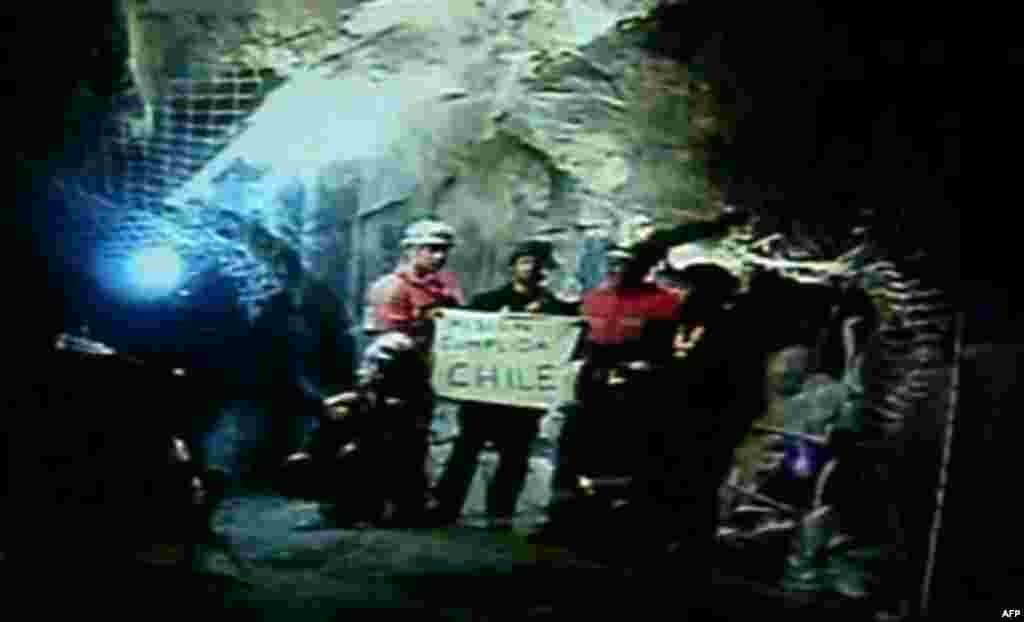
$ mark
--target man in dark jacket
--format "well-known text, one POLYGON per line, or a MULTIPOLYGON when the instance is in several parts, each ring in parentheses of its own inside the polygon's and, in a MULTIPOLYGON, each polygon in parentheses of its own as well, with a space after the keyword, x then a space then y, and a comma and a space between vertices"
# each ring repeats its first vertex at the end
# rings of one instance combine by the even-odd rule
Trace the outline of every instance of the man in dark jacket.
POLYGON ((323 407, 323 397, 338 392, 350 383, 352 371, 349 361, 354 348, 343 314, 341 303, 326 284, 314 279, 304 271, 298 252, 282 246, 272 258, 275 271, 284 284, 284 289, 269 299, 263 311, 255 321, 250 333, 259 360, 256 380, 270 411, 274 460, 266 465, 276 471, 282 454, 304 444, 317 426, 323 407))
POLYGON ((548 507, 548 524, 531 539, 535 542, 589 541, 593 532, 603 530, 597 516, 618 503, 612 497, 625 491, 623 484, 633 476, 644 449, 646 423, 640 418, 624 418, 624 413, 633 413, 638 406, 649 402, 654 394, 652 382, 671 357, 671 340, 680 301, 674 293, 644 278, 649 268, 636 247, 619 244, 608 252, 609 273, 606 280, 583 296, 582 311, 588 325, 581 346, 583 364, 576 379, 575 402, 568 412, 559 436, 557 457, 552 484, 552 500, 548 507), (591 484, 599 481, 610 484, 598 486, 610 494, 597 495, 591 484))
MULTIPOLYGON (((655 477, 648 490, 669 512, 681 511, 692 515, 693 509, 685 501, 697 501, 707 508, 731 466, 734 450, 761 409, 762 354, 751 332, 756 329, 745 322, 740 309, 730 309, 728 304, 738 290, 738 280, 725 269, 712 264, 688 266, 678 274, 690 293, 681 310, 679 324, 673 344, 673 363, 666 371, 665 386, 672 391, 677 414, 661 420, 650 441, 663 444, 650 452, 657 462, 647 471, 655 477), (682 492, 698 482, 697 494, 694 499, 682 492)), ((713 535, 714 528, 706 523, 702 529, 707 536, 713 535)), ((706 519, 713 520, 712 514, 702 514, 706 519)))
MULTIPOLYGON (((488 440, 494 442, 500 457, 497 473, 487 492, 486 503, 487 511, 495 525, 507 525, 515 514, 517 500, 524 486, 528 472, 530 447, 538 432, 539 420, 543 411, 479 403, 463 404, 459 415, 461 431, 435 494, 440 505, 439 518, 442 522, 453 522, 459 517, 475 472, 479 455, 488 440)), ((516 248, 510 259, 511 281, 503 287, 480 294, 473 299, 470 306, 472 310, 490 312, 507 311, 571 316, 577 312, 575 306, 561 301, 541 285, 544 268, 552 266, 551 244, 530 240, 516 248)))
POLYGON ((680 321, 673 343, 673 363, 667 366, 658 384, 672 405, 671 410, 651 420, 646 458, 635 490, 649 510, 648 535, 654 573, 669 567, 693 586, 692 606, 707 606, 700 598, 707 592, 708 568, 714 566, 714 542, 719 520, 719 490, 732 467, 734 453, 753 421, 762 412, 763 352, 756 337, 761 327, 751 321, 751 312, 742 301, 733 306, 739 281, 721 266, 706 263, 688 266, 670 276, 688 292, 680 313, 680 321))
POLYGON ((620 492, 641 502, 647 494, 651 443, 663 430, 648 417, 624 421, 623 413, 634 412, 637 406, 676 393, 671 384, 661 384, 672 368, 673 335, 684 303, 678 292, 648 280, 647 275, 674 245, 727 234, 731 227, 746 223, 747 214, 729 213, 714 222, 689 223, 665 230, 655 229, 649 218, 638 216, 629 221, 619 243, 608 252, 609 275, 605 282, 584 295, 583 312, 590 327, 584 343, 585 362, 576 385, 577 403, 560 433, 558 460, 554 476, 552 503, 548 510, 550 524, 532 539, 537 543, 584 539, 582 527, 595 523, 591 508, 604 506, 586 502, 593 494, 596 477, 609 482, 630 482, 629 488, 620 492))

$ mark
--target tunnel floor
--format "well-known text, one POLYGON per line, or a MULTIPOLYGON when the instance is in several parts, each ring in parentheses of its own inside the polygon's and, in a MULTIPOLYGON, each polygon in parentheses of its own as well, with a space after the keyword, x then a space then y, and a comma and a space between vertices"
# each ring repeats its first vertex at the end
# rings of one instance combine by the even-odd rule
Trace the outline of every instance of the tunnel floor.
MULTIPOLYGON (((155 612, 181 619, 211 616, 221 619, 303 622, 387 618, 460 621, 612 619, 668 613, 677 620, 738 620, 778 612, 790 620, 819 620, 824 612, 831 618, 872 620, 847 602, 795 601, 712 568, 712 589, 686 580, 686 556, 654 573, 636 571, 561 547, 532 545, 525 537, 537 528, 537 517, 525 516, 512 530, 500 531, 464 526, 435 529, 335 529, 296 532, 292 526, 315 511, 314 505, 264 493, 226 498, 215 518, 215 531, 227 540, 226 545, 206 544, 194 570, 187 572, 151 564, 134 564, 123 576, 91 561, 77 585, 66 583, 55 586, 56 605, 80 616, 83 611, 102 613, 109 619, 148 618, 155 612), (230 549, 243 561, 241 570, 226 552, 230 549), (692 604, 703 597, 704 607, 692 604)), ((620 533, 608 536, 629 543, 630 534, 620 533)))
POLYGON ((315 512, 315 505, 273 496, 246 496, 226 500, 216 519, 215 527, 245 561, 248 571, 240 571, 224 551, 208 546, 200 565, 209 577, 221 577, 220 604, 225 611, 260 612, 260 619, 276 619, 274 611, 291 620, 331 620, 350 617, 354 611, 408 611, 420 619, 479 620, 507 620, 550 616, 561 612, 570 599, 568 584, 606 580, 623 571, 582 559, 563 549, 528 545, 526 537, 537 525, 537 517, 523 517, 512 530, 502 532, 466 526, 431 529, 334 529, 315 531, 295 531, 292 526, 315 512))

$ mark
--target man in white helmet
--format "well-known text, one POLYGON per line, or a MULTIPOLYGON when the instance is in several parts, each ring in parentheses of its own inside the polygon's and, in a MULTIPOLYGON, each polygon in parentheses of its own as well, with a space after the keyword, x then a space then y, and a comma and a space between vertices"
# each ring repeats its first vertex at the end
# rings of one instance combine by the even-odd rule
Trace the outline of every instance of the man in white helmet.
POLYGON ((426 484, 424 469, 426 438, 419 422, 423 419, 422 404, 430 400, 429 389, 422 381, 427 372, 425 359, 416 352, 413 340, 403 333, 392 331, 377 336, 365 350, 356 375, 356 383, 352 390, 327 398, 324 403, 322 424, 305 450, 293 456, 292 468, 298 467, 297 477, 306 480, 325 477, 332 482, 325 490, 315 492, 321 499, 318 514, 300 522, 296 528, 306 530, 389 523, 401 518, 395 515, 400 510, 415 514, 423 504, 426 484))
POLYGON ((420 220, 407 227, 402 243, 403 261, 395 271, 377 280, 370 288, 367 297, 366 332, 372 336, 389 331, 404 332, 425 346, 429 341, 433 316, 437 308, 462 306, 465 302, 464 294, 456 274, 444 269, 454 242, 455 232, 451 226, 436 220, 420 220))
POLYGON ((357 511, 360 516, 344 515, 346 523, 366 519, 378 523, 415 525, 425 518, 428 496, 427 464, 434 397, 430 383, 430 355, 434 318, 441 308, 463 306, 464 294, 456 274, 443 269, 455 240, 455 229, 439 220, 418 220, 407 227, 401 242, 403 258, 395 270, 374 282, 367 292, 364 331, 371 340, 358 366, 356 390, 337 397, 337 404, 328 408, 329 414, 341 424, 332 426, 332 434, 323 434, 321 454, 334 457, 334 448, 341 446, 345 462, 371 474, 361 473, 362 483, 353 481, 337 494, 344 495, 321 516, 299 527, 316 529, 338 524, 344 499, 364 505, 369 512, 357 511))
POLYGON ((396 422, 391 435, 395 445, 390 453, 402 463, 389 466, 394 474, 388 477, 389 494, 396 506, 395 522, 415 524, 423 518, 427 505, 429 481, 427 474, 430 426, 434 408, 434 397, 430 383, 430 354, 433 336, 433 321, 441 308, 465 306, 465 297, 457 276, 444 268, 455 239, 455 230, 444 222, 429 219, 415 222, 407 228, 402 242, 403 260, 394 272, 383 277, 372 285, 367 296, 366 333, 376 339, 367 350, 360 371, 361 383, 371 386, 383 397, 374 407, 387 409, 387 418, 396 422), (382 341, 393 340, 401 336, 408 338, 412 346, 394 354, 400 365, 390 364, 382 365, 378 351, 382 341))

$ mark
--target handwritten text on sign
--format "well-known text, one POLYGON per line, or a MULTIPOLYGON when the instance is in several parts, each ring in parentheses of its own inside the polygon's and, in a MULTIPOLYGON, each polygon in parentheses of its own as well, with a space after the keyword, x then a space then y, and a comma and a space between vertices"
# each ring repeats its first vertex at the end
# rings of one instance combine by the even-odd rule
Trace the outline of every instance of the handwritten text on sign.
POLYGON ((571 398, 570 358, 581 331, 576 318, 557 316, 487 313, 447 309, 442 319, 437 320, 437 331, 434 343, 434 362, 433 387, 439 395, 453 400, 474 401, 543 409, 571 398))

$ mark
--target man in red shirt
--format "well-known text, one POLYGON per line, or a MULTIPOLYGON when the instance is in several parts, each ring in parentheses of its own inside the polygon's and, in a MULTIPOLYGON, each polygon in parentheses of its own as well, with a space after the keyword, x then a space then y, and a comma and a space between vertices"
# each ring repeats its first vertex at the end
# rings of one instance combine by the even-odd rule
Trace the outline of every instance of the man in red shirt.
POLYGON ((346 495, 320 517, 299 528, 320 528, 338 523, 341 508, 353 505, 354 497, 370 500, 369 517, 344 516, 346 520, 366 518, 378 523, 415 525, 426 519, 429 482, 427 471, 430 426, 434 408, 434 397, 430 381, 430 350, 433 333, 433 321, 442 307, 456 307, 464 305, 464 294, 455 274, 443 270, 456 233, 448 224, 434 220, 420 220, 407 227, 402 243, 403 259, 395 271, 380 278, 368 289, 364 330, 371 340, 362 357, 357 373, 357 389, 349 399, 357 405, 340 405, 340 411, 362 413, 351 425, 334 426, 336 434, 324 433, 321 444, 327 447, 337 446, 337 438, 348 436, 358 439, 360 468, 373 472, 373 491, 354 483, 338 494, 346 495))
POLYGON ((685 296, 648 278, 651 268, 664 257, 672 246, 693 240, 724 235, 730 228, 746 221, 746 214, 730 213, 716 221, 691 223, 664 230, 656 230, 649 218, 638 216, 626 223, 634 228, 623 235, 625 242, 608 251, 609 277, 583 297, 582 312, 590 328, 583 347, 584 364, 577 379, 575 408, 568 415, 561 434, 553 485, 553 501, 548 511, 552 526, 534 538, 539 542, 585 537, 580 528, 594 522, 585 520, 586 507, 579 502, 591 496, 600 482, 595 476, 610 482, 622 481, 625 495, 637 501, 646 498, 649 463, 645 456, 657 427, 637 409, 664 394, 667 372, 672 369, 674 335, 683 311, 685 296))
POLYGON ((423 219, 409 226, 402 242, 404 257, 401 265, 393 272, 377 280, 371 287, 367 295, 366 333, 373 336, 390 331, 402 332, 414 338, 425 350, 429 350, 429 340, 432 334, 432 320, 438 308, 464 306, 465 297, 457 276, 444 268, 454 241, 455 230, 443 222, 423 219))
MULTIPOLYGON (((436 220, 420 220, 409 226, 402 241, 403 261, 394 271, 375 282, 368 291, 366 333, 372 337, 380 337, 389 333, 399 333, 412 338, 413 348, 407 355, 418 359, 416 378, 406 373, 400 380, 401 390, 385 407, 393 410, 403 421, 401 430, 396 430, 394 451, 388 459, 392 464, 380 466, 409 474, 390 478, 394 483, 398 522, 416 523, 424 518, 428 500, 427 462, 429 453, 429 436, 435 401, 430 382, 430 353, 434 331, 433 321, 443 307, 462 307, 465 303, 464 294, 456 274, 444 270, 456 233, 451 226, 436 220), (398 459, 404 467, 394 463, 398 459)), ((369 360, 360 371, 360 375, 373 374, 369 360)))
POLYGON ((664 286, 644 280, 648 269, 645 263, 637 261, 633 250, 619 246, 611 250, 608 255, 610 267, 608 278, 597 287, 583 296, 583 312, 589 327, 588 340, 592 354, 614 353, 615 357, 642 360, 650 357, 644 348, 650 345, 645 338, 649 336, 652 327, 675 319, 680 301, 678 296, 664 286))
POLYGON ((576 535, 582 526, 589 523, 576 513, 586 511, 580 501, 588 497, 587 478, 632 479, 646 443, 645 425, 639 420, 625 421, 622 416, 652 398, 657 371, 671 360, 672 337, 681 302, 678 296, 662 286, 645 280, 651 265, 647 259, 648 254, 637 245, 618 245, 608 252, 609 276, 599 286, 584 295, 581 308, 589 329, 582 348, 584 363, 577 380, 575 408, 569 412, 561 433, 553 485, 553 502, 549 509, 551 526, 536 538, 539 542, 551 537, 560 540, 562 527, 576 535))

